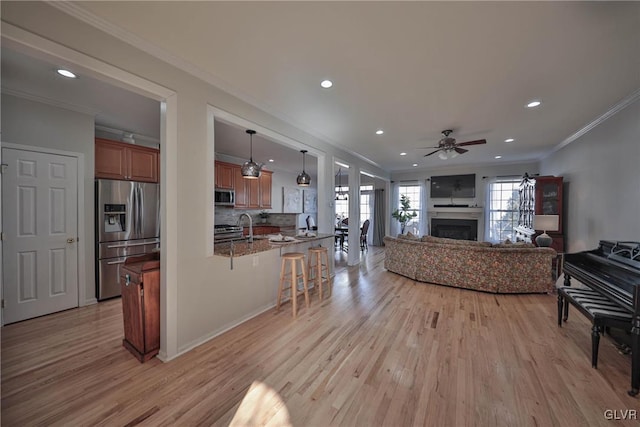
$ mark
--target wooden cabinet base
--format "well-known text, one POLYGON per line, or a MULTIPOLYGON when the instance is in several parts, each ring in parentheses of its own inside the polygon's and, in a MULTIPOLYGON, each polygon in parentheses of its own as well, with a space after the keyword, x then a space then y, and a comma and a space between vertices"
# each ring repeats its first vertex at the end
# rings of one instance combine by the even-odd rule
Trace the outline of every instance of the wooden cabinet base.
POLYGON ((140 352, 131 344, 124 338, 122 343, 125 348, 129 351, 142 363, 146 362, 158 354, 160 348, 152 349, 154 350, 149 350, 145 353, 140 352))

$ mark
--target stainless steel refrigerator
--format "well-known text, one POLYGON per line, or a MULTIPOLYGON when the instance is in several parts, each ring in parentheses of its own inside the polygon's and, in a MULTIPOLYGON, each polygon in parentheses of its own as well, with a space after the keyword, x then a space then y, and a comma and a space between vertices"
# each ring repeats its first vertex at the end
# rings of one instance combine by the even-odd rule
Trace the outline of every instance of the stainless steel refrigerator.
POLYGON ((159 185, 152 183, 98 179, 95 183, 96 210, 96 296, 99 301, 117 296, 121 294, 119 281, 120 269, 128 257, 150 253, 160 248, 160 200, 159 185))

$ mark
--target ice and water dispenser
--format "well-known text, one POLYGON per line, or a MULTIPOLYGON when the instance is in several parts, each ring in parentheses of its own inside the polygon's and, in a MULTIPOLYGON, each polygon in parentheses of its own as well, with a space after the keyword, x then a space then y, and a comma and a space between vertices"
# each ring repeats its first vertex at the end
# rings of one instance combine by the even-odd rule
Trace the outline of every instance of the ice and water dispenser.
POLYGON ((104 232, 121 232, 126 231, 126 204, 104 204, 104 232))

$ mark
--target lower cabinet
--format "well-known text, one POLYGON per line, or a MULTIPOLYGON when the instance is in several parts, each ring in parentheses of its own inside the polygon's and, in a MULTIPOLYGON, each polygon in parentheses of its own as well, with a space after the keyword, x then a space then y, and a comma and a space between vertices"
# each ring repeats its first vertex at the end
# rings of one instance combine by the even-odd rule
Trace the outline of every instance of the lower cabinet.
POLYGON ((120 280, 121 285, 124 332, 123 346, 128 350, 141 362, 145 362, 158 354, 160 346, 160 263, 159 259, 151 259, 154 255, 134 259, 122 267, 120 280))

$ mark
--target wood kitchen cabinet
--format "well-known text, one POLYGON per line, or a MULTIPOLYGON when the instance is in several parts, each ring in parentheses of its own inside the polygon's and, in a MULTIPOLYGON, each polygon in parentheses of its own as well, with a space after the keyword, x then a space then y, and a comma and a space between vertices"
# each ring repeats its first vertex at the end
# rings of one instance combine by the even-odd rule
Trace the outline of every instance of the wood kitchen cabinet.
POLYGON ((260 208, 267 209, 272 209, 272 204, 271 200, 272 198, 272 172, 268 171, 262 171, 261 175, 259 179, 260 195, 260 208))
POLYGON ((240 166, 234 169, 235 208, 254 209, 271 209, 271 203, 272 172, 263 170, 259 179, 247 179, 242 176, 240 166))
POLYGON ((240 166, 224 162, 215 161, 215 187, 223 189, 234 189, 234 169, 238 169, 240 166))
POLYGON ((99 178, 123 180, 151 182, 159 183, 159 150, 101 138, 95 138, 95 177, 99 178))
POLYGON ((123 346, 133 354, 142 363, 152 358, 159 352, 160 342, 160 259, 149 259, 155 255, 148 255, 137 258, 146 260, 131 263, 127 262, 121 269, 121 286, 124 332, 123 346))

